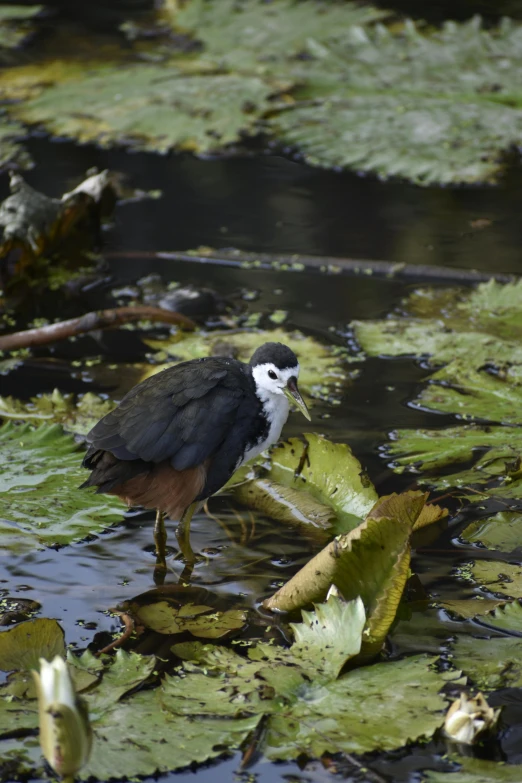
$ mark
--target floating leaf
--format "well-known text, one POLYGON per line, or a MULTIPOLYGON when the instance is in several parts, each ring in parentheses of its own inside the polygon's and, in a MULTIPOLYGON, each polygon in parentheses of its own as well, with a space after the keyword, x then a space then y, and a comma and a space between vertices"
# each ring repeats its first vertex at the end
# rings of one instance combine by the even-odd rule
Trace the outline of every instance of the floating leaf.
POLYGON ((35 17, 43 10, 44 5, 24 5, 8 4, 10 5, 0 7, 0 47, 9 49, 13 49, 19 46, 35 31, 31 21, 35 17))
POLYGON ((463 670, 474 682, 477 687, 489 690, 506 687, 520 687, 522 683, 522 639, 502 637, 478 638, 471 636, 459 635, 454 645, 453 663, 463 670))
POLYGON ((522 765, 515 765, 499 762, 485 761, 480 759, 458 756, 459 769, 451 772, 441 772, 429 770, 424 773, 424 780, 428 783, 519 783, 522 775, 522 765))
POLYGON ((352 529, 365 517, 377 500, 377 492, 358 461, 347 444, 336 444, 314 433, 305 433, 304 441, 294 438, 272 449, 270 456, 271 462, 268 476, 270 480, 287 487, 306 492, 322 504, 331 507, 345 531, 352 529))
POLYGON ((10 108, 10 113, 25 122, 42 124, 52 133, 106 146, 123 143, 141 150, 166 151, 174 147, 205 154, 238 141, 242 136, 256 132, 256 123, 269 106, 269 98, 277 89, 275 80, 270 84, 253 74, 201 73, 187 73, 173 64, 129 63, 123 69, 120 63, 91 63, 89 69, 77 72, 69 70, 67 61, 63 61, 59 70, 59 62, 53 63, 46 74, 45 67, 41 67, 40 82, 35 84, 38 94, 10 108))
POLYGON ((522 634, 522 604, 518 601, 512 601, 495 608, 493 612, 487 614, 485 617, 481 618, 487 626, 503 631, 514 632, 522 634))
POLYGON ((322 680, 329 681, 337 678, 346 661, 360 652, 363 631, 366 620, 363 602, 359 599, 346 602, 331 595, 325 603, 316 605, 313 612, 302 611, 302 622, 291 624, 295 640, 291 648, 293 656, 303 668, 309 670, 311 679, 317 682, 322 680))
POLYGON ((479 560, 472 565, 472 575, 474 580, 485 587, 491 592, 498 593, 514 598, 522 598, 522 566, 489 560, 479 560))
POLYGON ((104 416, 114 408, 115 403, 110 400, 105 400, 95 394, 88 392, 81 396, 76 403, 73 394, 62 394, 57 388, 51 393, 45 393, 33 398, 28 402, 23 402, 12 397, 0 397, 0 418, 36 423, 48 421, 60 423, 65 431, 85 435, 104 416))
POLYGON ((63 545, 79 540, 120 520, 125 508, 121 502, 112 496, 96 495, 90 491, 77 489, 85 478, 85 472, 80 468, 81 456, 78 445, 71 436, 65 435, 60 425, 42 425, 37 429, 9 422, 0 427, 0 516, 3 520, 0 531, 3 547, 13 551, 27 551, 41 545, 63 545))
POLYGON ((170 340, 146 340, 147 344, 157 351, 155 358, 161 361, 167 356, 182 361, 205 357, 213 355, 216 345, 225 343, 239 360, 247 362, 258 347, 267 341, 282 342, 289 346, 297 356, 300 363, 299 385, 302 393, 321 399, 329 399, 347 379, 346 367, 347 355, 334 346, 321 344, 313 338, 305 335, 298 331, 287 332, 282 329, 254 330, 214 331, 207 334, 201 332, 193 333, 178 333, 170 340))
POLYGON ((19 624, 0 633, 0 669, 4 671, 39 669, 39 659, 44 658, 49 661, 57 655, 65 656, 64 632, 55 619, 36 618, 19 624))
POLYGON ((426 501, 426 495, 419 492, 410 492, 381 498, 363 523, 349 533, 337 537, 307 564, 285 585, 273 596, 264 602, 265 608, 281 611, 291 611, 324 598, 331 584, 335 585, 348 601, 360 595, 366 608, 367 622, 365 631, 364 654, 369 655, 378 652, 393 621, 408 577, 411 551, 410 538, 415 523, 426 501))
POLYGON ((217 639, 243 627, 246 621, 246 612, 239 610, 217 611, 209 606, 197 605, 190 603, 177 607, 166 601, 158 601, 145 605, 131 605, 132 612, 139 622, 150 629, 163 634, 173 634, 187 632, 198 638, 217 639))
POLYGON ((153 672, 156 666, 156 657, 151 655, 147 656, 139 655, 133 652, 129 653, 119 648, 115 657, 109 668, 104 671, 101 686, 84 694, 89 709, 89 713, 93 719, 97 719, 106 711, 111 708, 127 693, 146 681, 153 672))
POLYGON ((464 530, 461 535, 463 539, 472 543, 480 542, 491 549, 511 552, 522 547, 522 514, 518 512, 500 512, 486 519, 481 519, 470 523, 464 530))

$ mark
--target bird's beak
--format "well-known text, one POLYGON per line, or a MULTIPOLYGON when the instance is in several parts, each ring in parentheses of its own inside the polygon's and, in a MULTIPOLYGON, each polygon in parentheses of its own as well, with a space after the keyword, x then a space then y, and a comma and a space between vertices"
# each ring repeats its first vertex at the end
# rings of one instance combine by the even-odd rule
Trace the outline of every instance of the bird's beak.
POLYGON ((288 381, 284 393, 290 402, 295 405, 302 414, 311 422, 311 417, 307 407, 298 389, 296 378, 292 377, 288 381))

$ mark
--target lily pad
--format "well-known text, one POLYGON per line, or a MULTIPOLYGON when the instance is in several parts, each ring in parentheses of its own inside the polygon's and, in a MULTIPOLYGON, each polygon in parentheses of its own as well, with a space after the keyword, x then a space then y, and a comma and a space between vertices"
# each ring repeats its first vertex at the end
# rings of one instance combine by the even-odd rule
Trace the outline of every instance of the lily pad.
POLYGON ((44 5, 21 5, 11 4, 0 7, 0 48, 15 49, 23 43, 34 30, 31 20, 39 14, 43 9, 44 5))
MULTIPOLYGON (((309 494, 323 505, 330 506, 339 520, 341 530, 350 530, 357 526, 373 507, 378 497, 373 485, 348 445, 334 443, 314 433, 306 433, 303 440, 293 438, 273 448, 270 455, 271 460, 268 478, 275 483, 309 494)), ((242 491, 244 496, 248 485, 242 491)))
POLYGON ((158 361, 164 361, 166 357, 171 357, 179 361, 184 361, 213 355, 216 344, 226 343, 237 358, 242 361, 247 362, 258 347, 267 341, 282 342, 288 345, 296 354, 300 363, 299 387, 303 394, 327 400, 341 391, 343 384, 347 381, 346 364, 348 360, 347 354, 336 347, 320 343, 296 330, 289 332, 279 328, 272 330, 255 330, 213 331, 208 334, 202 332, 192 333, 179 333, 169 340, 146 340, 147 344, 157 352, 154 357, 158 361))
POLYGON ((198 638, 217 639, 243 627, 246 621, 246 613, 241 610, 216 611, 213 607, 188 603, 177 607, 166 601, 158 601, 144 605, 135 605, 132 610, 134 615, 140 623, 153 630, 163 634, 173 634, 187 632, 198 638))
POLYGON ((3 521, 0 531, 4 551, 26 551, 46 545, 64 545, 80 540, 121 520, 125 506, 113 496, 97 495, 90 491, 77 488, 86 479, 81 466, 81 449, 71 436, 64 434, 60 425, 42 425, 37 428, 8 422, 0 428, 0 516, 3 521))
POLYGON ((39 669, 39 659, 52 660, 56 655, 65 656, 64 632, 55 619, 37 618, 19 624, 0 633, 0 669, 4 671, 39 669))
POLYGON ((511 601, 503 604, 482 618, 489 628, 490 627, 503 631, 514 632, 522 635, 522 604, 518 601, 511 601))
POLYGON ((103 673, 101 685, 93 690, 84 694, 91 718, 95 720, 112 707, 126 694, 145 682, 155 670, 156 664, 156 658, 152 655, 143 656, 133 652, 129 653, 119 648, 110 666, 103 673))
POLYGON ((497 593, 508 596, 512 598, 522 598, 522 566, 509 563, 487 560, 478 560, 472 566, 471 574, 474 580, 481 585, 487 588, 490 592, 497 593))
POLYGON ((257 132, 256 123, 270 105, 269 98, 278 89, 274 81, 271 85, 253 74, 201 73, 187 73, 176 65, 128 64, 123 69, 120 63, 92 63, 88 70, 76 73, 68 70, 68 62, 63 61, 61 74, 54 63, 47 79, 44 67, 35 88, 41 93, 10 108, 10 113, 24 122, 42 124, 51 133, 105 146, 123 143, 137 149, 165 152, 175 147, 199 153, 207 153, 238 141, 242 137, 257 132))
POLYGON ((28 402, 24 402, 12 397, 0 397, 0 418, 34 423, 47 422, 55 422, 61 424, 64 431, 86 435, 97 422, 114 408, 115 403, 90 392, 83 395, 76 401, 73 394, 62 394, 57 388, 51 393, 45 393, 33 398, 28 402))
POLYGON ((479 689, 488 690, 506 687, 520 687, 522 683, 522 639, 502 637, 484 638, 478 638, 460 634, 455 643, 454 648, 453 663, 468 675, 479 689))
POLYGON ((472 543, 480 542, 489 548, 509 552, 522 547, 522 514, 518 512, 500 512, 495 515, 486 519, 478 520, 471 523, 465 528, 461 535, 463 539, 472 543))
POLYGON ((281 611, 291 611, 323 598, 333 583, 345 598, 351 599, 361 595, 366 609, 367 621, 365 629, 363 651, 364 656, 371 656, 378 652, 393 621, 408 577, 411 553, 410 538, 416 521, 426 501, 426 495, 417 491, 382 498, 377 502, 365 521, 349 533, 339 536, 319 553, 273 596, 264 602, 265 608, 281 611))
POLYGON ((428 783, 464 783, 519 783, 522 776, 522 766, 484 760, 459 756, 459 769, 451 772, 441 772, 430 770, 426 772, 423 779, 428 783))

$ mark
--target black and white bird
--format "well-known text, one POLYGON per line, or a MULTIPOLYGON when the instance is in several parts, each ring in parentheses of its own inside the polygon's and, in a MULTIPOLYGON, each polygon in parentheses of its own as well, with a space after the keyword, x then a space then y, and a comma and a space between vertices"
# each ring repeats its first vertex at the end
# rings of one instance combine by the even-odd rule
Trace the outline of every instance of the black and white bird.
POLYGON ((248 364, 229 358, 212 357, 183 362, 145 380, 132 389, 115 409, 98 422, 87 436, 89 448, 82 465, 93 472, 81 487, 96 486, 98 492, 116 495, 129 504, 157 510, 154 534, 158 567, 166 568, 165 553, 166 539, 164 515, 180 522, 176 533, 185 561, 194 562, 194 554, 190 546, 189 527, 195 507, 222 488, 240 466, 260 453, 278 440, 292 403, 310 420, 309 412, 298 390, 299 362, 293 351, 284 344, 270 342, 258 347, 248 364))

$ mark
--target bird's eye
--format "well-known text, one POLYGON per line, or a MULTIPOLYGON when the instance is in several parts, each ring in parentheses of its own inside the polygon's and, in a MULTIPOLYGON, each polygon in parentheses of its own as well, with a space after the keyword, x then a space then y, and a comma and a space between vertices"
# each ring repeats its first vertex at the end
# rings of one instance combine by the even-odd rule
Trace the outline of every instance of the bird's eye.
POLYGON ((277 375, 273 370, 269 370, 268 373, 268 375, 271 379, 276 380, 278 376, 277 375))

